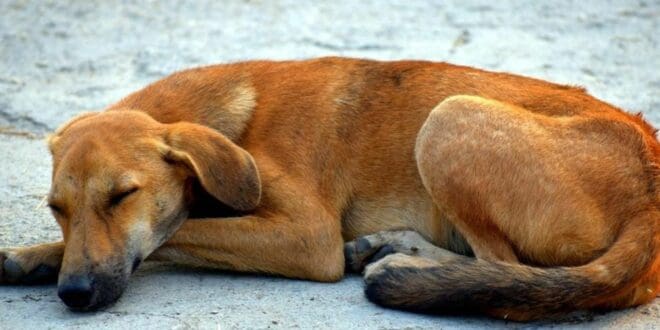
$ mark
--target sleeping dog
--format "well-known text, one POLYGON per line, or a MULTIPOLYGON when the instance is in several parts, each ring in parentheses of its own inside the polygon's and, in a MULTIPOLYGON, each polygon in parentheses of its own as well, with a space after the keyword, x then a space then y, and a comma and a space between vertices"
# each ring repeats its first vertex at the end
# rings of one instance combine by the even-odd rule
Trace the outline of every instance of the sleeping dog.
POLYGON ((300 61, 256 61, 204 67, 178 72, 154 83, 99 112, 78 115, 48 138, 53 158, 52 187, 47 201, 64 235, 61 242, 0 251, 0 283, 58 282, 58 293, 65 304, 76 310, 93 310, 118 300, 130 275, 144 259, 329 282, 340 280, 345 271, 364 272, 367 298, 379 304, 395 308, 426 312, 471 311, 519 321, 541 318, 576 309, 617 309, 651 302, 660 290, 660 146, 653 128, 642 119, 589 96, 584 89, 514 75, 440 63, 417 61, 383 62, 343 58, 324 58, 300 61))

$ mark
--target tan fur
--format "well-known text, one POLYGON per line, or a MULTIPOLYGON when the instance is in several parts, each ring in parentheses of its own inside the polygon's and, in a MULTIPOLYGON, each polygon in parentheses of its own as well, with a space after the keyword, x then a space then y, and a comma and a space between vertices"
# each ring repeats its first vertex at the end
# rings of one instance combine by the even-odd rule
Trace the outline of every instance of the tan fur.
MULTIPOLYGON (((70 276, 116 274, 90 309, 112 302, 120 296, 134 261, 148 258, 206 267, 269 273, 319 281, 338 281, 344 273, 344 242, 385 230, 414 229, 437 246, 461 253, 474 253, 479 260, 473 268, 468 257, 447 258, 471 278, 464 283, 482 283, 475 280, 489 268, 548 284, 547 290, 529 294, 528 299, 541 301, 553 284, 554 269, 546 273, 530 266, 565 267, 585 291, 584 298, 566 294, 570 308, 622 308, 652 301, 659 289, 659 227, 660 146, 651 125, 587 94, 584 90, 523 77, 446 64, 417 61, 382 62, 340 58, 323 58, 304 61, 259 61, 204 67, 176 73, 126 97, 100 114, 80 117, 64 125, 50 141, 54 161, 51 203, 63 231, 65 248, 60 275, 60 287, 70 276), (595 283, 608 283, 607 290, 599 293, 586 290, 595 283), (638 243, 627 241, 635 235, 646 240, 638 243)), ((478 308, 493 316, 524 320, 552 314, 563 307, 549 304, 530 309, 512 304, 478 308)), ((386 262, 373 269, 432 268, 450 252, 432 252, 419 254, 436 260, 386 262)), ((28 250, 0 253, 0 259, 16 260, 27 274, 38 262, 24 262, 14 254, 28 254, 28 250)), ((404 239, 399 248, 408 247, 416 240, 404 239)), ((409 301, 393 292, 392 301, 409 301)), ((431 273, 419 277, 431 281, 431 273)))

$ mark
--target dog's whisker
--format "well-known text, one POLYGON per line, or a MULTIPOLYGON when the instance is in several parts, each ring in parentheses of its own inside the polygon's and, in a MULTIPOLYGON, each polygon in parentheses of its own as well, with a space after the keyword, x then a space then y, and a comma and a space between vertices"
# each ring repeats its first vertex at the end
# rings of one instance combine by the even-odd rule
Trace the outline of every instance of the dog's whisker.
POLYGON ((49 195, 44 195, 41 199, 37 205, 34 209, 35 210, 37 210, 43 208, 45 206, 48 196, 49 195))

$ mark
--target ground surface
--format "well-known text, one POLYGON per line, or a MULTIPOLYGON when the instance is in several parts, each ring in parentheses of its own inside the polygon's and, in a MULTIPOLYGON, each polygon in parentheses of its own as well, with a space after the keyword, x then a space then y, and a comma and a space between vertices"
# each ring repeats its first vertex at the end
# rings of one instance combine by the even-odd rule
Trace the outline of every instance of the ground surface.
MULTIPOLYGON (((135 89, 174 70, 197 65, 254 58, 301 58, 325 55, 344 55, 386 59, 413 58, 455 62, 495 70, 511 71, 555 81, 586 86, 592 94, 631 111, 643 111, 653 124, 660 127, 660 4, 657 0, 639 1, 573 1, 569 2, 443 1, 306 2, 292 1, 199 1, 186 5, 157 1, 144 2, 140 5, 102 1, 0 1, 0 246, 26 245, 58 239, 60 233, 41 201, 49 189, 50 159, 41 136, 81 110, 99 109, 135 89)), ((92 314, 71 314, 57 299, 54 286, 32 287, 0 287, 0 329, 82 328, 124 328, 128 323, 137 328, 405 328, 502 327, 519 325, 480 318, 431 317, 386 310, 368 303, 362 294, 362 281, 353 276, 337 284, 321 284, 257 276, 178 270, 161 266, 146 266, 136 275, 121 301, 105 311, 92 314)), ((660 323, 660 298, 653 305, 604 315, 571 315, 557 323, 532 323, 524 327, 656 328, 660 323)))

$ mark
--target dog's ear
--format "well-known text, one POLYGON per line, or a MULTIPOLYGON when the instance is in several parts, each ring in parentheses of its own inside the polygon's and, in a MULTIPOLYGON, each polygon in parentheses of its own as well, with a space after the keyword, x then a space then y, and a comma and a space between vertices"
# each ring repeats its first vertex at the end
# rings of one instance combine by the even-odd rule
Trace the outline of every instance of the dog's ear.
POLYGON ((167 124, 164 140, 167 146, 162 152, 167 160, 183 164, 188 167, 192 174, 196 176, 205 190, 220 201, 238 210, 245 211, 254 209, 260 203, 261 193, 261 183, 255 162, 251 155, 220 133, 208 127, 186 122, 167 124))

